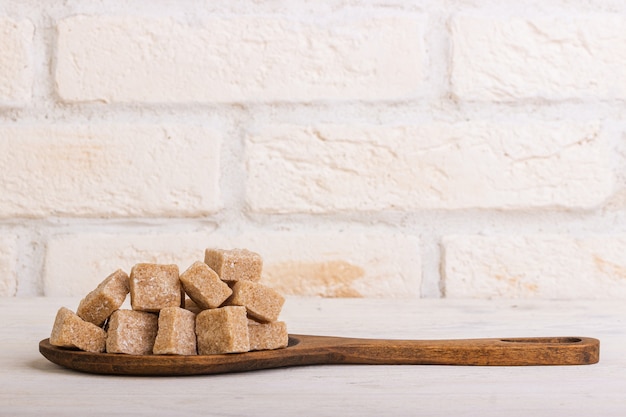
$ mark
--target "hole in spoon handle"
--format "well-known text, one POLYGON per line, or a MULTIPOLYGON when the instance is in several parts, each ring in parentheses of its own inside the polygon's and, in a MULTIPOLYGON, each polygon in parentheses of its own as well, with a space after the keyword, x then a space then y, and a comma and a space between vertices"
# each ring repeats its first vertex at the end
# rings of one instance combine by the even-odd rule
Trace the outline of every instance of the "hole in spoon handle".
POLYGON ((529 337, 527 338, 511 338, 499 339, 503 342, 510 343, 518 343, 541 344, 574 344, 583 342, 583 339, 579 337, 529 337))

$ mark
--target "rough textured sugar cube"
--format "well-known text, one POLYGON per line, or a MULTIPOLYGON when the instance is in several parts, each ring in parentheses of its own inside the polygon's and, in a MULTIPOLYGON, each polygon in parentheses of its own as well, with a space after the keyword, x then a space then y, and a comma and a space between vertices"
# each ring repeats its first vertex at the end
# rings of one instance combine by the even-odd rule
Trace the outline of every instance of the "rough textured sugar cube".
POLYGON ((247 352, 250 348, 248 329, 248 321, 246 315, 246 308, 237 306, 228 306, 215 309, 205 310, 200 313, 196 316, 196 330, 198 354, 203 355, 227 353, 247 352))
POLYGON ((84 351, 99 353, 104 352, 107 334, 103 329, 90 322, 85 321, 70 310, 62 306, 57 313, 50 338, 50 344, 56 346, 72 348, 77 348, 84 351))
POLYGON ((217 308, 233 293, 228 285, 220 279, 217 273, 206 264, 202 262, 195 262, 184 272, 180 276, 181 283, 187 295, 202 309, 217 308))
POLYGON ((288 343, 288 335, 286 323, 281 321, 266 323, 260 323, 250 320, 248 326, 250 345, 250 350, 262 350, 275 349, 287 347, 288 343))
POLYGON ((108 333, 106 341, 106 351, 109 353, 121 353, 139 355, 144 355, 152 353, 157 333, 158 323, 158 315, 146 312, 130 310, 117 310, 112 314, 108 323, 108 333))
POLYGON ((246 307, 248 315, 257 320, 263 322, 269 322, 276 321, 280 313, 285 300, 284 297, 274 290, 259 283, 247 281, 237 281, 232 287, 233 293, 227 302, 228 305, 234 305, 246 307))
POLYGON ((230 250, 218 249, 206 249, 205 254, 205 263, 218 274, 223 281, 236 281, 240 280, 259 281, 261 278, 262 265, 263 263, 260 255, 245 249, 234 249, 230 250))
POLYGON ((192 355, 196 355, 195 313, 179 307, 168 307, 163 309, 159 312, 158 323, 158 330, 153 349, 153 354, 192 355))
POLYGON ((99 326, 102 326, 108 317, 123 304, 129 291, 129 277, 123 270, 117 270, 110 275, 104 280, 80 302, 76 314, 84 320, 99 326))
POLYGON ((130 278, 130 285, 131 305, 134 310, 153 312, 157 312, 166 307, 181 307, 181 295, 182 291, 179 279, 179 271, 177 265, 166 265, 142 263, 134 266, 131 271, 130 278))

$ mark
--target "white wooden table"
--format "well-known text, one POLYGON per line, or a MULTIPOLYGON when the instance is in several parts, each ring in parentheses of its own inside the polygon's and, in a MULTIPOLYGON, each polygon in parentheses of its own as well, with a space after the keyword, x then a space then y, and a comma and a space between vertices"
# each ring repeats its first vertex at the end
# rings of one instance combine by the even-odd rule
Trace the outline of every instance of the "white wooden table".
POLYGON ((296 367, 235 374, 186 377, 126 377, 91 375, 64 369, 47 361, 38 353, 38 342, 49 335, 56 312, 61 305, 75 310, 79 299, 42 298, 32 299, 0 298, 0 339, 4 350, 0 358, 0 416, 146 415, 153 416, 377 416, 549 416, 626 416, 626 303, 619 301, 500 301, 323 299, 288 299, 280 318, 287 322, 291 333, 365 337, 429 339, 532 336, 590 336, 601 340, 601 363, 584 366, 525 367, 384 366, 349 365, 296 367))

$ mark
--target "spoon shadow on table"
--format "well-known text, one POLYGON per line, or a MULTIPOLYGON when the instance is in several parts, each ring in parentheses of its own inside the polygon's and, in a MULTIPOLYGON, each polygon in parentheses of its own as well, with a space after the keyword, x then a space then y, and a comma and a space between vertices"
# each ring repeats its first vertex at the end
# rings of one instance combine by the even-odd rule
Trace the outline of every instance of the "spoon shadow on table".
POLYGON ((41 358, 33 359, 26 362, 25 364, 28 368, 49 373, 62 374, 75 373, 68 369, 63 368, 55 364, 50 362, 42 357, 41 358))

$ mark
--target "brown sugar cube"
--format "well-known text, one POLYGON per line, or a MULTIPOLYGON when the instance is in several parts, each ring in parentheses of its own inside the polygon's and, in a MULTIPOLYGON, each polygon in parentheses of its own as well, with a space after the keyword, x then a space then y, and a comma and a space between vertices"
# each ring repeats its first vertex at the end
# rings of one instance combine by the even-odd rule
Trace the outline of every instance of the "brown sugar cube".
POLYGON ((99 353, 104 352, 107 334, 103 329, 90 322, 85 321, 70 310, 62 306, 57 313, 50 338, 50 344, 56 346, 72 348, 77 348, 84 351, 99 353))
POLYGON ((185 272, 180 275, 180 281, 187 295, 202 309, 217 308, 233 293, 228 285, 219 278, 218 274, 203 262, 194 262, 185 272))
POLYGON ((262 350, 275 349, 287 347, 288 343, 288 334, 286 324, 285 322, 280 321, 268 323, 260 323, 250 320, 248 326, 250 345, 250 350, 262 350))
POLYGON ((134 266, 131 271, 130 278, 130 285, 131 305, 133 310, 152 312, 157 312, 166 307, 181 307, 181 287, 179 279, 179 271, 177 265, 165 265, 141 263, 134 266))
POLYGON ((204 355, 243 352, 247 352, 250 348, 248 332, 248 326, 245 307, 236 306, 228 306, 215 309, 204 310, 196 316, 196 330, 198 354, 204 355))
POLYGON ((166 307, 159 312, 158 323, 158 329, 153 349, 153 354, 193 355, 196 355, 195 314, 189 311, 179 307, 166 307))
POLYGON ((245 249, 234 249, 230 250, 218 249, 206 249, 205 254, 205 263, 218 274, 223 281, 236 281, 240 280, 259 281, 261 278, 262 264, 262 259, 260 255, 245 249))
POLYGON ((187 310, 192 312, 197 315, 198 314, 202 311, 204 310, 198 306, 194 301, 189 298, 185 298, 184 308, 187 310))
POLYGON ((232 305, 245 306, 250 317, 258 321, 265 322, 269 322, 276 321, 279 315, 285 300, 284 297, 274 290, 259 283, 247 281, 238 281, 232 287, 233 293, 227 302, 228 305, 232 305))
POLYGON ((158 323, 158 315, 147 312, 123 309, 115 311, 111 316, 108 323, 108 333, 106 341, 106 351, 109 353, 121 353, 137 355, 144 355, 152 353, 157 333, 158 323))
POLYGON ((76 314, 84 320, 99 326, 102 326, 108 317, 123 304, 129 291, 129 277, 123 270, 117 270, 110 275, 104 280, 80 302, 76 314))

